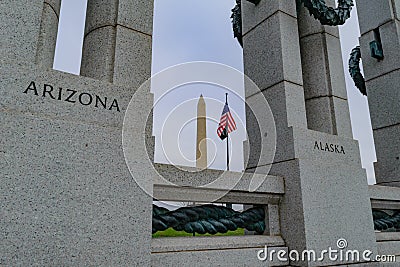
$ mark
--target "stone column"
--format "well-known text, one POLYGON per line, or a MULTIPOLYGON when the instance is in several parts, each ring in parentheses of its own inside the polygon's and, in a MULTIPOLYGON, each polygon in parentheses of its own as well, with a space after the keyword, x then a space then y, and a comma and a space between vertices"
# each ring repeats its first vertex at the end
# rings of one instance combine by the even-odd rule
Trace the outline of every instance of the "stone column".
MULTIPOLYGON (((246 102, 256 108, 256 103, 266 98, 273 112, 277 130, 277 150, 274 162, 283 161, 294 158, 291 146, 293 139, 289 127, 293 126, 307 129, 306 111, 305 106, 301 63, 299 39, 297 29, 296 6, 289 1, 262 0, 257 6, 247 1, 242 1, 244 53, 243 57, 245 74, 256 83, 261 92, 249 91, 249 87, 245 85, 246 102)), ((258 166, 253 156, 259 153, 258 149, 261 145, 258 136, 258 123, 247 108, 247 128, 251 150, 248 167, 253 168, 258 166)), ((259 164, 266 165, 272 163, 264 161, 259 164)), ((267 129, 259 129, 265 132, 267 129)))
POLYGON ((151 73, 152 38, 153 12, 153 0, 147 0, 136 1, 132 0, 114 0, 110 1, 102 0, 88 0, 86 23, 81 69, 81 75, 121 85, 137 88, 150 77, 151 73))
POLYGON ((383 0, 379 1, 367 0, 357 2, 357 7, 361 34, 360 41, 364 74, 366 83, 377 158, 377 163, 375 163, 375 170, 377 183, 383 185, 396 186, 400 186, 400 77, 400 0, 383 0), (380 38, 384 59, 379 59, 372 57, 370 46, 371 42, 379 42, 380 38))
POLYGON ((40 28, 40 33, 38 43, 38 47, 36 57, 36 63, 41 65, 46 68, 52 68, 53 66, 56 46, 61 4, 61 0, 44 0, 43 11, 40 28))
POLYGON ((22 0, 20 1, 2 1, 0 4, 0 14, 1 20, 0 32, 2 37, 0 40, 0 60, 6 64, 5 62, 25 62, 25 64, 36 63, 46 67, 52 67, 53 63, 56 40, 58 28, 58 18, 60 7, 60 0, 32 1, 22 0))
MULTIPOLYGON (((246 1, 242 1, 244 45, 244 71, 258 86, 261 92, 256 91, 245 85, 246 102, 257 115, 263 114, 258 110, 266 98, 275 118, 277 143, 275 158, 271 161, 260 154, 260 149, 273 151, 271 145, 266 142, 262 143, 262 136, 271 135, 270 129, 260 127, 268 118, 267 116, 256 119, 251 110, 247 108, 247 131, 250 145, 249 162, 246 167, 246 171, 282 176, 285 180, 285 194, 280 205, 280 223, 281 233, 289 249, 298 251, 313 250, 319 253, 331 247, 335 250, 338 239, 345 238, 349 243, 349 249, 377 251, 366 174, 361 165, 358 143, 351 138, 351 130, 341 64, 340 44, 336 29, 323 30, 321 26, 315 29, 307 17, 297 16, 296 1, 263 0, 256 6, 246 1), (321 69, 316 72, 312 62, 314 58, 321 69), (309 76, 315 70, 315 77, 309 76), (328 122, 323 122, 324 118, 329 118, 328 122), (304 25, 310 25, 309 30, 304 25)), ((327 257, 322 261, 303 261, 289 262, 294 266, 326 266, 337 265, 338 261, 331 261, 327 257)), ((360 263, 355 260, 339 264, 360 263)), ((365 261, 362 266, 371 266, 365 261)))
POLYGON ((271 108, 275 120, 277 135, 277 141, 276 154, 273 160, 274 165, 270 173, 282 175, 285 179, 286 195, 281 206, 281 217, 282 235, 289 249, 297 249, 302 250, 307 247, 305 238, 303 211, 300 207, 297 212, 290 212, 298 205, 290 201, 296 199, 301 206, 301 198, 299 177, 295 177, 292 172, 297 166, 297 161, 294 154, 294 141, 292 127, 307 129, 307 124, 303 85, 300 49, 295 1, 262 0, 257 6, 246 1, 242 1, 244 65, 245 74, 256 83, 261 92, 252 92, 245 83, 246 107, 246 123, 250 148, 249 155, 249 161, 245 171, 252 172, 267 173, 272 162, 268 162, 268 159, 257 159, 260 155, 260 147, 267 145, 261 143, 261 136, 270 134, 268 129, 261 129, 258 121, 252 111, 248 107, 255 109, 259 106, 258 102, 262 103, 266 99, 271 108))
MULTIPOLYGON (((350 117, 345 83, 344 72, 341 55, 341 48, 338 27, 324 26, 317 20, 311 17, 307 9, 302 7, 302 3, 298 2, 299 18, 299 30, 303 76, 308 126, 309 129, 336 135, 343 136, 352 137, 350 117)), ((328 0, 327 5, 335 6, 335 0, 328 0)))

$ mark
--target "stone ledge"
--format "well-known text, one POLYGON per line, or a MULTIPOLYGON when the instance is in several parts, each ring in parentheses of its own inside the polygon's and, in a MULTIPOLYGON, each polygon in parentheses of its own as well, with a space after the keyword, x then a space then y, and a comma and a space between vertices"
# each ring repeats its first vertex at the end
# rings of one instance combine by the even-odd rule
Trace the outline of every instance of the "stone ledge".
POLYGON ((378 242, 378 253, 381 255, 391 255, 400 256, 400 241, 386 241, 384 242, 378 242))
POLYGON ((238 191, 232 191, 215 189, 182 187, 168 186, 158 185, 154 185, 154 198, 161 201, 163 200, 168 201, 183 201, 198 202, 202 203, 215 202, 225 203, 248 204, 269 204, 278 205, 280 201, 280 195, 274 194, 259 193, 238 191))
POLYGON ((400 201, 400 188, 395 187, 381 186, 375 185, 371 185, 369 186, 369 190, 370 198, 373 199, 377 200, 396 201, 400 201))
POLYGON ((151 249, 152 253, 160 253, 175 252, 192 251, 235 249, 252 248, 263 248, 266 246, 270 247, 277 246, 284 246, 285 244, 281 236, 248 236, 225 236, 203 237, 182 237, 160 238, 153 238, 151 242, 151 249))
POLYGON ((376 234, 376 238, 377 242, 397 241, 400 241, 400 232, 379 232, 377 233, 376 234))
MULTIPOLYGON (((210 250, 200 251, 188 251, 180 252, 158 253, 153 253, 151 256, 151 266, 156 267, 164 267, 169 266, 173 267, 178 266, 197 266, 201 267, 206 266, 250 266, 254 267, 258 266, 262 267, 271 266, 288 266, 289 262, 282 262, 275 259, 271 262, 267 260, 265 261, 261 261, 256 257, 261 248, 245 248, 241 249, 210 250)), ((281 250, 288 251, 288 247, 268 247, 268 254, 273 250, 277 251, 281 250)))
POLYGON ((199 171, 195 168, 187 167, 182 167, 180 168, 172 165, 160 164, 155 164, 154 166, 163 179, 159 177, 154 177, 154 184, 161 185, 167 185, 181 187, 201 187, 204 189, 229 190, 251 192, 279 194, 285 194, 284 182, 284 178, 276 176, 243 172, 235 172, 227 171, 206 169, 208 170, 199 171), (259 185, 257 188, 252 188, 253 183, 259 185))

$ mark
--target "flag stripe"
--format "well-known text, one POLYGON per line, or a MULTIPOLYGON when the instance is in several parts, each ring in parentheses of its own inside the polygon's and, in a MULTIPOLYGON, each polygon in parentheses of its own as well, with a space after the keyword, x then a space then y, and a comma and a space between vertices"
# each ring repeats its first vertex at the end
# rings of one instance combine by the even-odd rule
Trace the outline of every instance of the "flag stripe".
POLYGON ((229 113, 227 117, 228 117, 229 126, 232 126, 234 129, 235 127, 236 126, 234 121, 233 118, 230 113, 229 113))
POLYGON ((230 126, 234 128, 235 129, 236 129, 236 125, 233 118, 230 113, 228 114, 229 126, 230 126))

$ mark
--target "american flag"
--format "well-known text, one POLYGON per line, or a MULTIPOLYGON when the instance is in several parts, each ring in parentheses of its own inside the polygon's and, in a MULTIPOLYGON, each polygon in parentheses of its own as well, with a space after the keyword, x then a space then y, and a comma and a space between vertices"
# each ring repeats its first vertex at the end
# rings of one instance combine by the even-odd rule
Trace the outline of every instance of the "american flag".
POLYGON ((223 110, 222 113, 218 129, 217 128, 217 133, 219 137, 223 140, 228 137, 228 134, 236 130, 237 129, 235 121, 231 113, 227 102, 226 102, 223 110))

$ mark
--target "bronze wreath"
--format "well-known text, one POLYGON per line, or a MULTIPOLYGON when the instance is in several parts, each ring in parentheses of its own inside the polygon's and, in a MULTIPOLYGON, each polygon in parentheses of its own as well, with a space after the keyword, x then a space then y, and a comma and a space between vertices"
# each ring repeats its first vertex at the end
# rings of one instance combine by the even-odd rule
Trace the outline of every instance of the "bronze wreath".
POLYGON ((338 7, 336 8, 326 6, 325 0, 301 0, 304 5, 309 11, 312 16, 316 19, 320 21, 322 25, 327 25, 332 26, 343 25, 350 16, 351 10, 354 5, 353 0, 338 0, 338 7))
POLYGON ((362 94, 366 96, 367 94, 365 80, 362 74, 359 66, 361 57, 361 51, 359 46, 356 46, 351 52, 349 62, 349 72, 356 86, 362 94))

